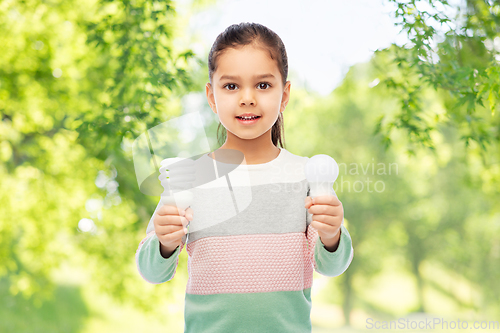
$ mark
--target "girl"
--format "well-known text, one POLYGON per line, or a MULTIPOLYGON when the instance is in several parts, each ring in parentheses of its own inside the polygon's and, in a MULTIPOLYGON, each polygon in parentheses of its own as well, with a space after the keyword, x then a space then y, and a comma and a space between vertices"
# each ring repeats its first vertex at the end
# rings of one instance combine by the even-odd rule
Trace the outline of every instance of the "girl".
MULTIPOLYGON (((227 195, 227 183, 214 181, 202 187, 194 188, 196 201, 185 211, 180 211, 174 206, 158 206, 151 220, 154 227, 141 242, 136 253, 136 260, 139 272, 146 281, 157 284, 171 280, 175 274, 179 254, 187 243, 189 277, 186 289, 184 316, 185 321, 184 332, 208 333, 237 332, 311 332, 311 291, 314 270, 326 276, 338 276, 347 269, 353 259, 353 250, 350 236, 343 224, 343 207, 336 196, 309 197, 309 186, 303 169, 309 158, 293 154, 283 147, 283 113, 290 98, 290 83, 287 79, 288 66, 285 48, 279 36, 265 26, 254 23, 242 23, 230 26, 218 36, 211 49, 208 60, 210 82, 205 86, 208 103, 227 133, 224 144, 218 150, 233 149, 243 153, 245 162, 231 172, 232 197, 227 195), (185 235, 188 221, 211 225, 185 235), (242 200, 235 205, 232 198, 241 199, 250 188, 251 202, 245 207, 241 207, 242 200), (243 178, 249 176, 251 186, 244 186, 243 178)), ((214 161, 215 154, 206 154, 197 161, 214 161)))

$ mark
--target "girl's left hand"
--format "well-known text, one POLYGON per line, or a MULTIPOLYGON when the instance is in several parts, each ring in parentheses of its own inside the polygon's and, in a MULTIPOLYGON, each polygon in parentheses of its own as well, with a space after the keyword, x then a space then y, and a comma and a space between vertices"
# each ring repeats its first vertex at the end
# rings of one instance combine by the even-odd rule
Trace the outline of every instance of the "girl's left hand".
POLYGON ((342 203, 340 201, 335 195, 325 195, 323 196, 318 196, 314 198, 307 196, 305 200, 305 208, 312 214, 312 220, 311 225, 317 230, 319 235, 324 243, 335 238, 339 232, 343 220, 344 214, 342 203))

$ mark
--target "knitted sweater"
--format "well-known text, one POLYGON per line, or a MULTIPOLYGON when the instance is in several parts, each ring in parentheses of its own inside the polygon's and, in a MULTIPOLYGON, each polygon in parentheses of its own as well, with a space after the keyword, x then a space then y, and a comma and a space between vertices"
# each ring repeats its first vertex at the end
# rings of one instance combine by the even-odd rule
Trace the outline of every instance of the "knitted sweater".
MULTIPOLYGON (((185 245, 188 255, 188 279, 186 289, 184 315, 184 333, 265 332, 307 333, 312 331, 310 316, 311 306, 311 289, 313 282, 313 270, 325 276, 333 277, 342 274, 349 266, 353 258, 352 242, 348 231, 342 223, 340 242, 336 252, 326 250, 315 228, 310 225, 312 216, 304 206, 306 197, 310 191, 309 184, 305 178, 304 167, 309 158, 295 155, 282 147, 279 156, 268 163, 249 165, 242 164, 228 174, 229 179, 222 177, 194 188, 193 219, 189 226, 189 233, 183 237, 182 243, 168 259, 160 255, 160 243, 155 233, 152 216, 145 237, 140 243, 136 253, 136 261, 139 273, 148 283, 159 284, 173 279, 177 267, 179 255, 185 245)), ((194 163, 216 163, 209 155, 204 155, 194 163)))

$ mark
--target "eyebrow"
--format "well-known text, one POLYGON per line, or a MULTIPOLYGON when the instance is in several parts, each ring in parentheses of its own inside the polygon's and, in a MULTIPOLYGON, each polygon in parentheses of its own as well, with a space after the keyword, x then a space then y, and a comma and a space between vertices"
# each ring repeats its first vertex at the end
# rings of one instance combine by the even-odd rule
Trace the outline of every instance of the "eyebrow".
MULTIPOLYGON (((268 74, 256 75, 253 77, 259 79, 266 78, 275 78, 275 76, 270 73, 266 73, 268 74)), ((241 78, 239 76, 223 75, 220 78, 220 80, 227 79, 233 80, 241 78)))

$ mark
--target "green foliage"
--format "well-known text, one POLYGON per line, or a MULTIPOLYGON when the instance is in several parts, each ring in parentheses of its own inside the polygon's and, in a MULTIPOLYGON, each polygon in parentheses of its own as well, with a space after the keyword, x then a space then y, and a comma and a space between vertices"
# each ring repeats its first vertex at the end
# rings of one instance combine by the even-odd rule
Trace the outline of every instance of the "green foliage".
POLYGON ((87 35, 87 44, 99 55, 98 62, 91 67, 90 72, 101 79, 92 87, 100 92, 100 104, 98 109, 89 109, 75 119, 76 123, 82 122, 76 129, 80 134, 82 145, 91 147, 97 138, 106 137, 108 142, 99 153, 108 155, 119 149, 123 134, 129 130, 136 138, 144 129, 144 125, 149 128, 161 122, 162 115, 176 112, 175 107, 168 105, 169 99, 175 92, 180 93, 190 88, 191 81, 187 71, 188 62, 193 59, 194 53, 190 50, 176 50, 173 44, 175 27, 177 22, 174 3, 170 1, 101 1, 93 18, 84 24, 87 35), (129 120, 137 118, 138 122, 129 120), (137 123, 143 125, 138 128, 137 123))
POLYGON ((5 33, 0 38, 5 50, 0 53, 0 175, 1 179, 0 234, 0 276, 8 277, 12 295, 23 295, 39 306, 53 294, 55 286, 49 274, 64 261, 94 269, 93 283, 118 299, 151 310, 172 293, 167 285, 154 289, 143 282, 134 264, 134 253, 145 232, 145 226, 157 202, 139 192, 130 150, 130 143, 145 130, 180 112, 180 96, 193 89, 189 72, 199 61, 189 49, 174 46, 179 20, 172 1, 51 1, 13 1, 0 4, 0 27, 5 33), (81 233, 77 223, 83 218, 92 218, 98 229, 97 234, 81 233), (106 183, 99 187, 94 183, 100 174, 106 175, 106 183))
POLYGON ((57 333, 67 333, 80 332, 82 326, 89 315, 89 311, 78 288, 74 286, 58 286, 54 291, 52 298, 39 307, 36 306, 29 300, 24 299, 21 295, 12 296, 9 291, 6 279, 0 279, 0 293, 3 305, 0 314, 0 331, 4 332, 57 333))
POLYGON ((461 139, 468 148, 473 140, 485 151, 492 145, 496 145, 499 140, 499 134, 497 130, 499 119, 497 110, 500 100, 499 90, 500 50, 497 45, 500 37, 499 3, 480 0, 468 0, 465 14, 459 12, 457 19, 449 17, 450 9, 457 9, 446 1, 410 1, 388 0, 396 6, 395 16, 401 29, 407 33, 410 43, 401 48, 393 44, 390 48, 376 52, 389 52, 397 68, 382 75, 380 79, 383 84, 392 89, 400 101, 402 111, 389 120, 380 117, 375 133, 382 133, 382 142, 388 147, 391 143, 390 134, 394 128, 406 129, 412 144, 408 153, 414 154, 414 146, 435 147, 428 133, 438 126, 450 122, 462 130, 461 139), (450 95, 452 101, 447 107, 446 114, 440 116, 434 124, 421 118, 426 109, 420 102, 422 86, 428 86, 450 95))

